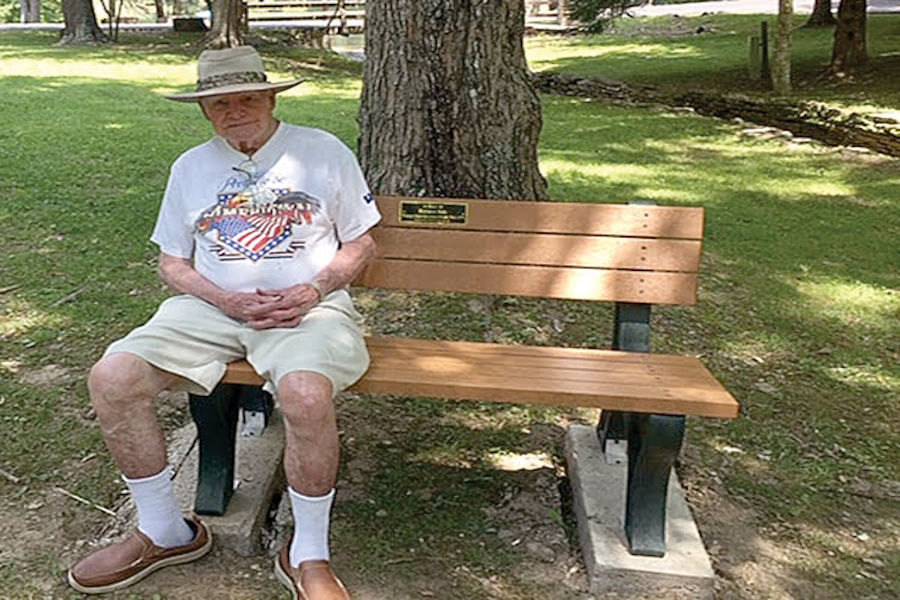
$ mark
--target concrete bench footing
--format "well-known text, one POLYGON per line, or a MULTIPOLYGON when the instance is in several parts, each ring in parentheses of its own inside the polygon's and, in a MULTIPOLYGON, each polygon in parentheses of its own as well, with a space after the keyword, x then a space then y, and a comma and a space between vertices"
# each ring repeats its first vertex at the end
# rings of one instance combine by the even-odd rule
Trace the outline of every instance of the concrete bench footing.
MULTIPOLYGON (((228 505, 226 513, 221 516, 204 515, 200 518, 211 527, 215 544, 245 557, 262 552, 261 532, 271 505, 273 496, 283 485, 283 468, 284 426, 277 409, 261 436, 253 437, 237 437, 236 473, 239 483, 228 505)), ((196 488, 198 448, 194 445, 175 477, 174 484, 176 496, 186 511, 192 510, 196 488)), ((195 426, 191 424, 185 427, 183 434, 196 436, 195 426)))
POLYGON ((595 428, 584 425, 572 425, 566 434, 566 455, 582 552, 584 557, 591 592, 596 594, 613 593, 622 597, 657 598, 712 599, 714 592, 714 572, 676 475, 672 474, 669 486, 666 529, 667 551, 663 558, 631 555, 628 551, 623 526, 627 469, 625 464, 606 464, 595 428))

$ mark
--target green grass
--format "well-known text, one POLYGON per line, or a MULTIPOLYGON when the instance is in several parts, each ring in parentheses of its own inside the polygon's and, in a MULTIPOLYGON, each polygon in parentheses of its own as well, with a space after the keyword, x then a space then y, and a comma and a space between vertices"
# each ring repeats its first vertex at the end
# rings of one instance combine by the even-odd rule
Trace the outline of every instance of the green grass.
MULTIPOLYGON (((529 65, 536 71, 556 71, 666 88, 718 89, 763 95, 768 88, 748 77, 749 37, 759 35, 761 20, 768 20, 770 35, 770 52, 774 52, 775 16, 745 15, 708 15, 692 17, 671 16, 620 20, 611 34, 570 37, 537 36, 527 39, 529 65)), ((858 79, 845 84, 823 80, 821 75, 830 62, 833 37, 832 28, 801 28, 808 16, 795 15, 792 39, 792 76, 796 97, 823 101, 854 109, 877 110, 898 110, 898 80, 900 76, 900 16, 869 15, 867 23, 868 51, 874 71, 863 78, 865 85, 860 87, 858 79)))
MULTIPOLYGON (((759 540, 786 548, 784 575, 825 591, 822 597, 894 597, 900 594, 900 562, 896 536, 900 510, 889 496, 866 498, 853 490, 891 490, 899 480, 900 298, 900 162, 875 155, 747 136, 740 125, 661 109, 627 108, 569 98, 545 97, 541 161, 553 198, 589 202, 647 199, 674 205, 703 205, 708 211, 699 307, 657 309, 654 330, 656 350, 700 354, 744 405, 737 421, 690 420, 685 471, 691 485, 702 488, 720 481, 729 500, 759 516, 759 540)), ((0 265, 0 423, 7 434, 0 446, 0 468, 23 478, 18 486, 0 478, 5 502, 25 506, 58 485, 103 505, 112 505, 122 487, 89 413, 83 378, 106 344, 143 321, 166 294, 154 271, 156 250, 148 240, 170 163, 180 152, 210 135, 195 106, 162 101, 157 94, 191 86, 195 38, 126 38, 117 47, 57 48, 47 34, 0 35, 0 188, 0 234, 5 252, 0 265)), ((353 558, 359 576, 402 591, 422 579, 436 581, 435 598, 483 597, 491 576, 503 584, 495 597, 577 597, 525 582, 521 573, 521 555, 497 534, 505 525, 493 512, 530 483, 527 473, 497 469, 500 456, 544 452, 558 465, 564 421, 584 417, 544 409, 366 398, 341 402, 341 418, 358 426, 343 433, 345 494, 336 509, 334 546, 353 558)), ((401 295, 363 291, 357 297, 374 330, 421 336, 602 347, 609 344, 610 307, 503 298, 486 307, 473 297, 449 295, 401 295)), ((530 39, 531 64, 675 87, 690 81, 727 81, 742 66, 724 60, 747 33, 672 40, 624 31, 617 38, 530 39), (640 58, 648 48, 671 63, 640 58), (664 50, 682 44, 681 54, 664 50)), ((315 52, 269 49, 276 79, 300 72, 311 81, 280 96, 278 114, 289 121, 330 129, 355 148, 359 65, 315 52)), ((0 565, 0 588, 37 596, 41 579, 58 579, 60 563, 43 553, 0 565)), ((71 539, 91 537, 98 515, 79 505, 67 509, 62 530, 71 539)), ((884 93, 847 89, 837 100, 880 110, 892 104, 884 93)), ((719 32, 745 21, 723 17, 719 32)), ((657 22, 640 20, 633 27, 658 28, 657 22)), ((751 597, 761 593, 744 581, 751 597)))

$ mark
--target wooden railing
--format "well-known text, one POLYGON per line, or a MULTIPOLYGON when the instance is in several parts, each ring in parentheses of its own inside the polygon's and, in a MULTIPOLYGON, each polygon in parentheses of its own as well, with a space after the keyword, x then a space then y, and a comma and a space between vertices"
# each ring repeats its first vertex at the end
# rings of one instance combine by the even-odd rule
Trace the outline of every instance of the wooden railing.
MULTIPOLYGON (((346 28, 351 20, 361 29, 365 16, 365 0, 345 0, 341 2, 334 0, 244 0, 245 22, 254 21, 300 21, 312 26, 326 26, 338 28, 346 28)), ((523 0, 525 4, 525 16, 526 26, 530 28, 542 28, 567 27, 569 23, 567 0, 523 0)))

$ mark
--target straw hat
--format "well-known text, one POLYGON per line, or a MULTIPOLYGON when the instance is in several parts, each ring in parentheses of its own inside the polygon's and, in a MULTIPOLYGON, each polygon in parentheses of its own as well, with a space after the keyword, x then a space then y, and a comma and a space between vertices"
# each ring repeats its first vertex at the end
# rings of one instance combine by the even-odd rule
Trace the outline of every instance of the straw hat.
POLYGON ((277 93, 298 85, 303 79, 277 83, 268 83, 262 59, 256 50, 249 45, 217 50, 206 50, 201 53, 198 62, 198 79, 195 91, 163 96, 168 99, 183 102, 193 102, 208 96, 253 91, 273 90, 277 93))

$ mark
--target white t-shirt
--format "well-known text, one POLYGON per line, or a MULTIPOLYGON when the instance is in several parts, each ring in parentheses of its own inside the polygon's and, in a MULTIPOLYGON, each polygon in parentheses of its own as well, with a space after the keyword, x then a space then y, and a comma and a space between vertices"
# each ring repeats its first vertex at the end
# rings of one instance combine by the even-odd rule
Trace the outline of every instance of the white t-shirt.
POLYGON ((272 137, 249 159, 218 136, 184 153, 174 162, 152 239, 168 255, 192 260, 200 274, 226 290, 248 292, 258 289, 277 289, 308 282, 332 260, 341 243, 356 239, 380 220, 380 215, 354 154, 336 137, 321 130, 280 123, 272 137))

